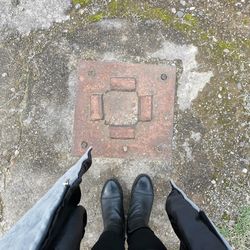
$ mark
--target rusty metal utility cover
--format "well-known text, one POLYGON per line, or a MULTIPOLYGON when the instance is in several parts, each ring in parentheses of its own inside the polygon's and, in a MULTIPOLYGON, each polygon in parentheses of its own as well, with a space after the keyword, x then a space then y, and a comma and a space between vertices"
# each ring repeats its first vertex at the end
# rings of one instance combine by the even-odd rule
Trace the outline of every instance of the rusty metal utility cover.
POLYGON ((171 151, 173 127, 173 113, 175 90, 176 70, 175 66, 143 64, 136 64, 109 62, 81 61, 79 69, 79 80, 77 88, 74 128, 74 136, 73 155, 80 155, 85 151, 88 146, 93 146, 94 155, 98 157, 139 158, 162 159, 171 160, 171 151))

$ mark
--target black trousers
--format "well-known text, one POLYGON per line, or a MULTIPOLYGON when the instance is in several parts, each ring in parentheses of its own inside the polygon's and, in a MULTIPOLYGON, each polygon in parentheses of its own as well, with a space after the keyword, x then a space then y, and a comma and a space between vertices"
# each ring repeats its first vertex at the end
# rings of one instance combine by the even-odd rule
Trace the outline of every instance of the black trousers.
MULTIPOLYGON (((127 240, 128 244, 128 249, 131 250, 166 250, 166 248, 160 240, 154 233, 150 228, 140 228, 129 235, 127 240)), ((125 238, 123 238, 114 232, 110 231, 107 231, 102 233, 99 239, 92 249, 93 250, 124 250, 125 248, 125 238)))

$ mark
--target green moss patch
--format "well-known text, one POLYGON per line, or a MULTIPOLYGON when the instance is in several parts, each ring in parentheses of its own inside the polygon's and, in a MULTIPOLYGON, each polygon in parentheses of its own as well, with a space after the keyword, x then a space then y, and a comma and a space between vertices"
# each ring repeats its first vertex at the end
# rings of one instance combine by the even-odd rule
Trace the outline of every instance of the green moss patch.
POLYGON ((189 24, 192 26, 196 26, 200 23, 199 22, 198 18, 190 14, 186 14, 184 17, 184 20, 189 24))
MULTIPOLYGON (((248 242, 249 242, 250 232, 250 208, 249 206, 247 207, 242 208, 240 212, 236 222, 234 226, 232 227, 225 226, 220 229, 221 232, 226 238, 231 239, 233 245, 235 249, 242 249, 242 246, 247 246, 248 242)), ((228 218, 225 220, 228 221, 228 218)))
POLYGON ((104 14, 100 12, 96 14, 88 17, 88 20, 92 22, 97 22, 103 19, 104 15, 104 14))
POLYGON ((79 4, 82 6, 85 6, 91 3, 91 0, 72 0, 72 2, 74 5, 79 4))

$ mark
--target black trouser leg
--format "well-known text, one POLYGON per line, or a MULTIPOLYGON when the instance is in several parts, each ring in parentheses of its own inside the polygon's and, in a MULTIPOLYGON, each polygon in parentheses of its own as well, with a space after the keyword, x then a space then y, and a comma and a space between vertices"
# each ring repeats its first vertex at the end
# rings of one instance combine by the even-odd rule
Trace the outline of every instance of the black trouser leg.
POLYGON ((193 204, 184 197, 182 193, 173 187, 173 188, 167 199, 166 205, 166 209, 172 226, 174 230, 181 242, 180 250, 191 249, 198 249, 209 250, 213 249, 220 250, 224 250, 228 249, 222 241, 218 236, 210 222, 209 223, 207 218, 203 211, 196 210, 193 204))
POLYGON ((128 242, 129 250, 166 250, 166 248, 160 240, 154 233, 150 228, 141 228, 131 233, 133 234, 128 235, 128 242))
POLYGON ((116 233, 111 231, 107 231, 102 233, 99 239, 96 243, 92 249, 93 250, 125 250, 125 245, 124 247, 125 239, 116 233))
POLYGON ((81 206, 77 206, 73 212, 71 213, 70 217, 67 222, 63 228, 61 233, 58 237, 57 241, 54 247, 49 248, 47 249, 64 250, 69 250, 67 249, 75 250, 79 250, 80 248, 80 244, 85 232, 85 228, 87 221, 87 214, 85 209, 81 206))

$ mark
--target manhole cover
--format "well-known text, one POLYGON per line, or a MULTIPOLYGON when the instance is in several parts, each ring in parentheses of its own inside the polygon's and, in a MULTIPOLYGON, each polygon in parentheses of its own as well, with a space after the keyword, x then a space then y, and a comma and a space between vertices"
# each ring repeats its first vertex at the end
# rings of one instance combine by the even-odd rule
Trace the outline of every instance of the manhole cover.
POLYGON ((80 63, 79 72, 79 80, 77 88, 74 128, 74 136, 73 155, 82 155, 88 146, 93 146, 95 156, 100 157, 139 158, 164 159, 171 160, 171 152, 173 125, 173 113, 175 90, 176 70, 175 66, 142 64, 134 64, 110 62, 104 62, 84 61, 80 63))

